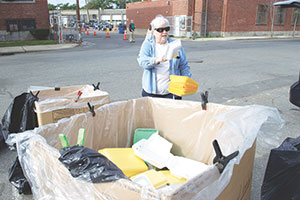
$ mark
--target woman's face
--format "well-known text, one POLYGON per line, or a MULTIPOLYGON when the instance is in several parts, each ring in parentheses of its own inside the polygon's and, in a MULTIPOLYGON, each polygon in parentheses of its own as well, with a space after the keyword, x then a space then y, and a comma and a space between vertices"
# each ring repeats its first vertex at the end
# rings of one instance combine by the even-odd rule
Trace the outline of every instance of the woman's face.
POLYGON ((157 26, 158 27, 154 28, 153 33, 155 37, 155 42, 159 44, 165 44, 167 42, 168 34, 169 29, 170 31, 170 26, 165 24, 161 24, 163 25, 157 26))

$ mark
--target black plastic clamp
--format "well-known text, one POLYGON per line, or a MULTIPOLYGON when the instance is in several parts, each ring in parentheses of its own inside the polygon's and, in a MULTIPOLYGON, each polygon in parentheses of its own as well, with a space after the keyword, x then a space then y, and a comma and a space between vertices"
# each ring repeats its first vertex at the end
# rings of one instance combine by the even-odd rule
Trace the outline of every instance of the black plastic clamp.
POLYGON ((92 114, 93 118, 96 114, 94 110, 94 105, 92 105, 88 102, 87 104, 89 108, 89 110, 92 114))
POLYGON ((213 159, 213 163, 216 164, 217 167, 220 173, 222 173, 225 168, 229 162, 231 160, 236 157, 239 153, 239 151, 235 151, 235 152, 226 157, 222 154, 220 147, 217 141, 218 140, 214 140, 213 142, 213 146, 216 154, 215 158, 213 159))
POLYGON ((205 110, 206 110, 206 105, 208 102, 208 91, 205 91, 205 93, 201 93, 202 105, 202 109, 205 110))
POLYGON ((92 84, 94 88, 94 91, 98 89, 99 91, 100 89, 100 82, 98 82, 96 87, 94 84, 92 84))

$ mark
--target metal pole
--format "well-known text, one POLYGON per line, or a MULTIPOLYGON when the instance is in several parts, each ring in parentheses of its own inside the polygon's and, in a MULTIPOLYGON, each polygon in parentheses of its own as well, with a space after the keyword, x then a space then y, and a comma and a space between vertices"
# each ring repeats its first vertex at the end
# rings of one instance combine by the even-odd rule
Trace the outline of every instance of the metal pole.
POLYGON ((81 34, 80 19, 80 11, 79 4, 79 0, 76 0, 76 7, 77 21, 77 25, 79 37, 78 40, 80 45, 82 42, 81 34))
POLYGON ((192 17, 193 15, 192 20, 192 25, 193 35, 193 39, 194 41, 196 36, 195 25, 195 4, 196 0, 193 0, 193 4, 192 17))
MULTIPOLYGON (((273 1, 272 3, 271 1, 272 5, 270 5, 270 8, 272 8, 272 16, 271 23, 272 21, 271 28, 271 37, 273 37, 274 25, 275 10, 275 6, 273 6, 273 1)), ((278 10, 277 11, 278 13, 278 10)))
POLYGON ((85 0, 86 4, 87 15, 87 19, 88 23, 90 23, 90 19, 88 7, 88 3, 87 0, 85 0))
POLYGON ((294 22, 293 35, 293 39, 295 35, 295 31, 298 18, 299 10, 298 8, 296 11, 296 14, 294 22))
POLYGON ((207 20, 208 12, 207 14, 208 10, 208 0, 206 0, 205 7, 206 5, 205 12, 205 26, 204 33, 204 37, 206 37, 207 33, 207 20))

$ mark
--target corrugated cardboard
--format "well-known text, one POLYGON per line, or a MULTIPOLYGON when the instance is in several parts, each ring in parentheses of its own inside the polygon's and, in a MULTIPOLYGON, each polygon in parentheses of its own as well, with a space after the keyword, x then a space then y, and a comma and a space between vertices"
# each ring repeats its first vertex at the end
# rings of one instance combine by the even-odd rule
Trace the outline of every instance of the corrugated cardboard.
POLYGON ((156 98, 142 98, 132 100, 107 104, 97 109, 94 118, 90 113, 80 114, 58 122, 13 136, 18 137, 17 142, 18 155, 22 166, 31 184, 35 199, 51 198, 56 199, 122 199, 126 200, 139 199, 204 199, 208 200, 215 199, 233 200, 238 199, 250 199, 251 181, 255 148, 255 139, 261 125, 272 115, 279 115, 277 110, 267 109, 261 106, 248 106, 243 107, 227 106, 216 104, 207 104, 207 110, 202 110, 201 102, 181 101, 156 98), (173 143, 172 154, 182 156, 211 165, 210 173, 202 174, 184 182, 182 186, 169 193, 159 193, 151 189, 145 188, 129 180, 121 179, 114 182, 95 184, 77 179, 72 177, 67 169, 57 160, 60 155, 58 151, 61 147, 59 138, 54 136, 64 132, 71 146, 76 144, 77 135, 79 128, 86 128, 85 146, 94 150, 117 147, 123 148, 132 146, 134 131, 138 128, 154 128, 158 130, 160 135, 173 143), (215 155, 212 144, 213 139, 218 139, 223 155, 228 155, 238 149, 241 153, 229 163, 221 175, 212 163, 215 155), (211 185, 206 183, 212 180, 211 185))
MULTIPOLYGON (((38 120, 38 124, 39 126, 51 123, 54 123, 63 118, 67 118, 76 114, 89 112, 88 101, 92 105, 94 105, 95 109, 105 104, 109 103, 109 96, 107 92, 102 91, 98 90, 94 90, 93 86, 87 85, 80 85, 78 86, 72 86, 53 89, 40 90, 40 92, 38 96, 39 100, 35 102, 36 111, 38 120), (78 102, 75 102, 75 98, 76 98, 79 91, 84 93, 79 97, 78 102)), ((34 94, 38 91, 33 91, 34 94)))

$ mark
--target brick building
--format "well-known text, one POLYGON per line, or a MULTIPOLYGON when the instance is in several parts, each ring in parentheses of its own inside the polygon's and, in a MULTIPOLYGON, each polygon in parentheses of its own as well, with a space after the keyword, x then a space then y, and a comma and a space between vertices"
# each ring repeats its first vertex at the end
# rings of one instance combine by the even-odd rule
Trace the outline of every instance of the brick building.
POLYGON ((39 28, 49 28, 49 14, 48 9, 47 0, 0 0, 0 41, 19 40, 28 40, 33 39, 32 35, 29 32, 30 29, 39 28))
POLYGON ((284 35, 292 35, 295 28, 295 34, 300 35, 300 14, 298 15, 293 8, 282 8, 273 6, 273 4, 276 0, 217 0, 149 0, 141 2, 128 3, 126 9, 127 21, 134 20, 138 32, 144 33, 152 19, 158 14, 162 14, 168 18, 171 24, 171 29, 170 34, 177 36, 191 36, 194 30, 197 35, 228 36, 253 36, 284 35), (293 25, 297 18, 297 26, 293 25))

